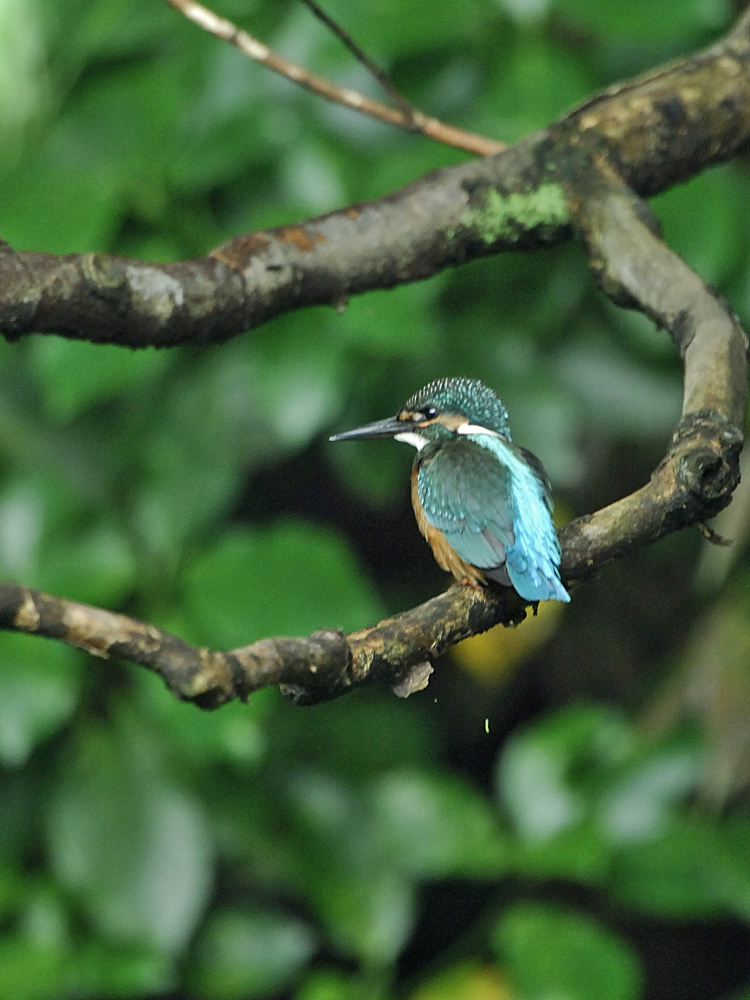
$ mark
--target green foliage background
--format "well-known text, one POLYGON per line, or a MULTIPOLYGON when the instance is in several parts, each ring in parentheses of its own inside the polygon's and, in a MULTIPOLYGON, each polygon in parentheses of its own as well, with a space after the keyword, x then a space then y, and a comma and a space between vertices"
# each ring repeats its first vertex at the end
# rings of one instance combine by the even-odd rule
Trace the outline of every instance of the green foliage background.
MULTIPOLYGON (((742 494, 728 513, 733 549, 705 551, 697 534, 670 540, 581 587, 544 642, 522 625, 511 654, 502 635, 439 666, 428 690, 403 704, 386 691, 360 691, 329 705, 299 710, 269 691, 210 715, 173 701, 155 677, 41 640, 0 634, 0 998, 123 997, 471 1000, 750 997, 749 659, 747 502, 742 494)), ((311 309, 209 350, 131 351, 40 336, 0 345, 0 576, 153 621, 198 644, 225 647, 331 625, 354 629, 424 599, 444 584, 413 524, 406 495, 410 455, 390 443, 328 447, 325 433, 388 414, 428 379, 452 373, 481 377, 503 394, 516 438, 543 458, 567 516, 592 510, 643 483, 680 413, 680 368, 669 340, 640 316, 616 311, 594 290, 581 250, 571 246, 540 254, 487 260, 420 284, 354 299, 345 312, 311 309)), ((0 236, 17 249, 114 252, 158 261, 201 255, 236 233, 296 220, 387 192, 463 155, 327 105, 243 59, 156 0, 1 0, 0 19, 0 236)), ((733 11, 720 0, 328 0, 326 7, 422 110, 509 142, 540 126, 598 88, 705 44, 730 24, 733 11)), ((747 165, 738 161, 655 200, 669 241, 750 320, 747 165)), ((287 0, 225 0, 218 9, 292 59, 369 93, 374 85, 302 5, 287 0)))

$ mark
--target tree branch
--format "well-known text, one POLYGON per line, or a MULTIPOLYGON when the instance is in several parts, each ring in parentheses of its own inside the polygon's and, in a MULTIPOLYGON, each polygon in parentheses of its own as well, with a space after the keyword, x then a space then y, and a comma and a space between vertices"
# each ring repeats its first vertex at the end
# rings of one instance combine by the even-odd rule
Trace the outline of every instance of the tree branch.
MULTIPOLYGON (((399 107, 410 130, 417 132, 421 131, 417 124, 417 117, 419 113, 393 84, 384 71, 376 65, 345 30, 335 21, 313 0, 300 0, 304 5, 332 32, 372 76, 399 107)), ((487 153, 501 151, 500 148, 493 150, 487 149, 487 153)), ((496 144, 500 147, 505 148, 505 144, 496 144)))
POLYGON ((705 521, 727 505, 739 480, 739 458, 747 401, 747 339, 729 305, 711 289, 659 238, 659 224, 646 204, 625 187, 608 164, 590 160, 586 176, 579 176, 579 192, 570 196, 573 215, 603 290, 618 304, 643 311, 670 333, 682 356, 685 368, 682 416, 667 453, 646 487, 594 514, 570 523, 561 533, 564 575, 576 577, 680 528, 705 521))
POLYGON ((217 343, 294 309, 320 304, 343 305, 351 295, 427 278, 450 266, 500 252, 532 249, 569 239, 572 234, 568 204, 572 164, 564 150, 595 149, 612 164, 625 185, 642 197, 653 195, 735 155, 750 138, 750 14, 744 14, 732 32, 707 51, 600 94, 558 122, 494 156, 437 171, 380 200, 345 208, 302 223, 238 236, 204 258, 160 265, 100 254, 57 256, 36 252, 15 253, 7 244, 0 256, 0 329, 10 338, 36 331, 135 347, 217 343))
POLYGON ((172 693, 203 708, 214 708, 264 687, 278 685, 297 703, 308 704, 332 698, 364 683, 383 678, 396 686, 403 683, 413 669, 465 636, 490 628, 500 613, 505 621, 522 620, 525 614, 521 600, 515 597, 508 609, 470 588, 457 586, 419 607, 348 636, 334 629, 323 629, 306 638, 269 638, 225 653, 197 648, 163 630, 128 617, 10 584, 0 584, 0 628, 56 639, 103 658, 120 657, 158 672, 172 693))

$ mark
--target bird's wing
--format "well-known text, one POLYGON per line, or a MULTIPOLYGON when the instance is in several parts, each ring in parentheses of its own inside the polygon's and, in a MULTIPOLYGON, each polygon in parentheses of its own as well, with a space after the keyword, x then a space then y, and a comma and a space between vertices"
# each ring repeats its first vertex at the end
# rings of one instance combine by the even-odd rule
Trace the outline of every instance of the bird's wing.
POLYGON ((531 601, 556 599, 565 602, 570 599, 559 577, 560 548, 551 517, 552 504, 546 475, 536 457, 493 438, 489 448, 465 439, 459 442, 448 442, 431 453, 427 448, 418 472, 418 495, 428 522, 443 532, 447 542, 465 562, 485 571, 487 576, 503 584, 512 584, 521 596, 531 601))
POLYGON ((463 560, 480 569, 495 569, 504 565, 506 548, 514 544, 513 521, 510 500, 510 472, 491 452, 479 445, 465 439, 459 442, 447 442, 430 454, 426 454, 419 467, 417 480, 418 496, 427 520, 444 534, 447 541, 463 560))
POLYGON ((516 452, 526 463, 532 469, 543 488, 543 495, 544 501, 550 513, 552 513, 554 506, 551 489, 551 483, 544 467, 539 459, 533 453, 522 447, 515 446, 516 452))

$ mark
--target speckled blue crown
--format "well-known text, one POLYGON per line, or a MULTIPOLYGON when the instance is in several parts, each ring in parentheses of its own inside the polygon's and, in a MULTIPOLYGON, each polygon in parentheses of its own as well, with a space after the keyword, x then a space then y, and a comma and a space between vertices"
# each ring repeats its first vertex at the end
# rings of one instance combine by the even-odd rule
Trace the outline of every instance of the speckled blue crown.
POLYGON ((446 378, 432 381, 410 398, 403 407, 408 411, 420 411, 429 406, 435 406, 439 412, 461 414, 470 422, 494 431, 510 440, 510 434, 507 411, 501 401, 491 389, 478 380, 463 378, 446 378))

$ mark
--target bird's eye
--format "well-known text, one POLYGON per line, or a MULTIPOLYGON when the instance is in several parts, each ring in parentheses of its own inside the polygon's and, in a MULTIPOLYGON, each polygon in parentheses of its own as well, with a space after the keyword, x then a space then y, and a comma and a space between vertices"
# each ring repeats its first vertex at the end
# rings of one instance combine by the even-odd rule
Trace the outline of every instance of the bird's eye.
POLYGON ((437 408, 433 406, 430 406, 423 409, 422 412, 423 417, 428 420, 432 420, 437 416, 438 412, 437 408))

